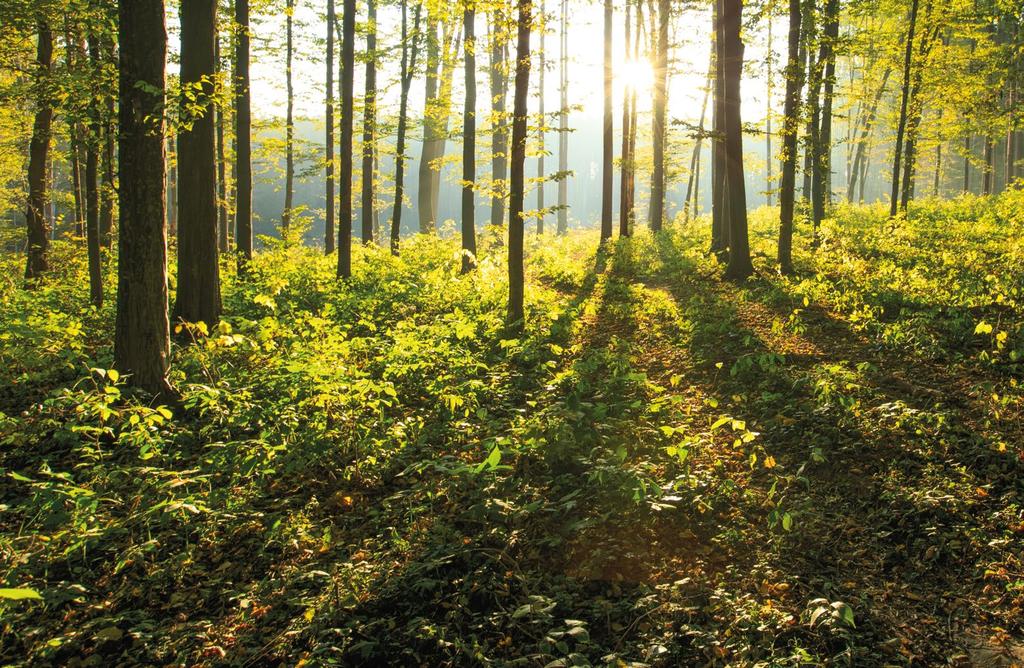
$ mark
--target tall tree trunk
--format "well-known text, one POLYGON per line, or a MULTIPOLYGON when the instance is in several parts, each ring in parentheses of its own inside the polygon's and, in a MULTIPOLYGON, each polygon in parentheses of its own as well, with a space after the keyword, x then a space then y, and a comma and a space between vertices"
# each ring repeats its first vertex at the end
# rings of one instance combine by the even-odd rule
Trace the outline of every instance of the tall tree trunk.
POLYGON ((985 162, 983 184, 983 195, 991 195, 993 192, 994 170, 994 140, 989 136, 985 137, 984 154, 984 158, 985 162))
POLYGON ((795 203, 796 169, 800 115, 800 93, 803 86, 803 65, 799 57, 801 37, 801 0, 789 0, 789 16, 788 47, 782 140, 782 169, 779 195, 780 209, 780 228, 777 258, 781 274, 793 273, 792 252, 793 223, 795 203))
POLYGON ((740 34, 742 19, 742 0, 719 0, 722 19, 723 33, 722 54, 723 58, 725 105, 725 136, 729 230, 729 261, 725 276, 734 279, 743 279, 753 274, 749 248, 745 185, 744 181, 740 84, 742 75, 744 47, 740 34))
POLYGON ((216 0, 181 0, 181 117, 191 119, 191 126, 183 126, 178 132, 178 154, 179 178, 177 207, 179 215, 177 286, 173 317, 175 322, 204 323, 211 327, 218 322, 221 309, 218 244, 217 239, 216 151, 213 97, 215 93, 213 82, 215 70, 216 0))
MULTIPOLYGON (((626 237, 630 235, 630 219, 633 205, 629 189, 630 173, 632 169, 632 158, 630 154, 630 138, 631 130, 630 123, 631 117, 629 103, 632 84, 626 80, 623 84, 622 126, 620 169, 620 195, 619 232, 620 236, 626 237)), ((631 31, 631 5, 630 0, 626 0, 625 9, 623 57, 624 62, 629 59, 631 31)))
POLYGON ((444 23, 443 40, 438 41, 437 32, 440 21, 436 16, 431 17, 428 9, 428 60, 424 118, 424 137, 419 168, 420 176, 418 198, 420 233, 433 233, 439 217, 438 213, 441 169, 440 161, 444 156, 450 109, 452 78, 456 54, 459 50, 458 38, 453 39, 454 32, 448 23, 444 23))
POLYGON ((343 0, 341 64, 341 117, 339 159, 338 257, 337 274, 340 279, 348 279, 351 275, 352 220, 353 216, 352 193, 352 164, 354 89, 354 52, 356 0, 343 0))
MULTIPOLYGON (((227 170, 225 150, 225 106, 219 102, 215 102, 216 124, 217 193, 218 207, 218 246, 221 253, 229 253, 229 233, 227 187, 226 179, 227 175, 227 170)), ((221 68, 220 38, 218 33, 215 44, 215 64, 219 73, 221 68)))
POLYGON ((613 54, 612 50, 613 18, 613 0, 604 0, 604 97, 602 167, 602 202, 601 225, 601 240, 611 239, 613 233, 612 212, 613 166, 613 118, 612 114, 613 102, 613 54))
POLYGON ((129 382, 150 392, 168 397, 175 396, 167 380, 169 341, 165 218, 163 113, 164 105, 166 39, 163 0, 119 0, 119 172, 120 176, 118 289, 114 343, 114 366, 127 374, 129 382))
POLYGON ((857 182, 864 163, 865 163, 869 137, 876 119, 878 106, 885 92, 888 80, 892 71, 891 67, 887 67, 883 75, 882 81, 867 111, 856 146, 853 159, 847 193, 847 200, 852 203, 856 190, 857 182))
POLYGON ((525 176, 524 169, 526 146, 530 59, 530 31, 532 20, 532 0, 518 0, 517 41, 512 128, 510 176, 508 264, 509 297, 506 320, 511 329, 522 329, 524 317, 524 221, 523 212, 525 176))
POLYGON ((374 176, 376 151, 375 146, 376 104, 376 44, 377 38, 376 0, 367 0, 368 21, 366 42, 367 52, 364 81, 364 98, 362 154, 361 205, 361 238, 364 243, 372 243, 375 238, 374 176))
POLYGON ((772 97, 774 81, 773 73, 773 17, 770 11, 767 18, 768 25, 767 32, 766 84, 766 200, 769 207, 773 205, 773 189, 772 185, 773 179, 773 167, 774 159, 772 151, 772 97))
POLYGON ((698 215, 697 208, 697 203, 699 195, 699 166, 705 131, 706 112, 715 70, 715 59, 712 51, 708 72, 705 85, 700 117, 697 130, 697 135, 690 163, 690 171, 688 180, 684 214, 686 222, 690 220, 691 214, 694 216, 698 215))
POLYGON ((167 217, 169 235, 173 238, 177 237, 178 230, 177 189, 178 178, 177 167, 176 131, 172 130, 167 140, 168 145, 165 149, 167 166, 166 171, 166 179, 167 183, 165 209, 167 217))
MULTIPOLYGON (((101 174, 101 184, 99 218, 99 225, 100 243, 103 248, 111 248, 114 222, 114 208, 116 191, 114 181, 115 161, 116 157, 115 144, 117 136, 117 131, 115 126, 116 118, 116 91, 107 91, 104 96, 104 105, 105 117, 103 125, 103 144, 101 174)), ((111 39, 101 38, 101 49, 109 61, 113 61, 116 55, 115 48, 111 39)))
MULTIPOLYGON (((637 86, 630 86, 629 95, 629 131, 628 150, 629 158, 628 162, 630 166, 626 188, 628 199, 627 215, 628 227, 631 232, 634 228, 636 216, 635 211, 636 197, 635 193, 636 175, 636 145, 638 130, 637 95, 637 86)), ((639 62, 640 52, 640 41, 643 24, 642 19, 642 0, 637 0, 635 16, 634 44, 632 57, 635 62, 639 62)))
MULTIPOLYGON (((917 154, 916 153, 918 134, 923 112, 923 103, 920 98, 920 91, 923 81, 923 73, 931 47, 931 43, 935 36, 935 32, 927 31, 921 35, 919 42, 919 63, 914 75, 910 94, 909 107, 904 154, 903 178, 899 209, 905 212, 912 196, 917 154)), ((924 20, 926 27, 931 13, 932 1, 926 0, 924 20)))
POLYGON ((37 38, 35 83, 37 87, 36 95, 36 107, 29 149, 28 178, 28 196, 26 214, 27 240, 27 253, 25 279, 38 279, 49 270, 49 247, 50 229, 45 213, 47 199, 47 169, 49 158, 53 109, 46 87, 52 64, 53 38, 50 26, 42 19, 37 26, 37 38))
MULTIPOLYGON (((506 99, 508 76, 506 69, 507 55, 506 18, 504 12, 496 8, 491 15, 491 27, 489 39, 490 62, 489 67, 492 127, 492 148, 491 152, 492 174, 491 226, 504 227, 505 201, 507 194, 508 130, 506 119, 506 99)), ((504 9, 504 0, 499 5, 504 9)))
POLYGON ((335 249, 335 190, 334 167, 334 27, 336 20, 334 0, 327 0, 327 28, 325 61, 326 67, 326 80, 325 115, 326 119, 325 148, 325 253, 330 255, 335 249))
POLYGON ((963 194, 967 194, 970 193, 970 158, 972 146, 971 136, 969 132, 965 137, 964 142, 963 165, 963 175, 964 179, 963 184, 963 194))
POLYGON ((812 140, 812 211, 814 246, 818 245, 819 227, 831 202, 832 109, 835 81, 835 46, 838 39, 839 5, 838 0, 828 0, 825 9, 825 27, 818 61, 824 63, 822 71, 822 83, 823 90, 820 114, 816 116, 815 135, 812 140))
POLYGON ((536 231, 538 235, 543 234, 545 219, 545 189, 546 185, 545 166, 545 134, 547 123, 544 104, 545 90, 546 52, 546 9, 544 0, 540 0, 540 38, 538 80, 538 101, 540 124, 538 132, 538 145, 539 149, 537 167, 538 184, 537 191, 537 201, 538 209, 537 214, 536 231))
MULTIPOLYGON (((103 298, 102 271, 100 244, 99 215, 99 194, 98 179, 99 147, 102 136, 101 112, 98 101, 94 99, 90 103, 88 111, 90 122, 86 150, 85 191, 86 189, 86 218, 85 223, 91 303, 98 308, 102 306, 103 298)), ((102 64, 98 37, 90 33, 88 40, 90 62, 93 73, 99 73, 102 64)))
MULTIPOLYGON (((78 238, 86 236, 85 221, 85 204, 82 168, 83 159, 82 142, 83 129, 73 115, 68 115, 69 161, 73 200, 73 219, 67 222, 74 224, 75 234, 78 238)), ((64 17, 65 29, 65 65, 69 72, 75 72, 78 58, 85 59, 81 45, 80 37, 72 27, 69 14, 65 13, 64 17)))
POLYGON ((462 272, 469 272, 476 264, 475 203, 475 189, 476 171, 475 166, 476 140, 476 125, 475 114, 477 93, 476 89, 475 32, 475 0, 467 0, 463 18, 464 28, 464 69, 466 90, 465 95, 463 121, 463 168, 461 202, 462 262, 462 272))
POLYGON ((713 137, 711 174, 712 184, 712 228, 710 252, 720 257, 727 251, 729 244, 729 231, 726 216, 726 159, 724 135, 725 98, 724 89, 722 21, 720 1, 713 1, 713 36, 714 40, 712 52, 715 72, 713 94, 712 117, 712 133, 713 137))
POLYGON ((240 273, 244 273, 253 256, 251 143, 251 98, 249 69, 250 49, 249 0, 234 0, 237 35, 234 66, 235 120, 236 157, 235 164, 236 225, 235 240, 238 253, 238 265, 240 273))
POLYGON ((286 139, 285 199, 282 215, 282 232, 285 233, 289 230, 293 206, 294 186, 294 126, 293 115, 294 103, 293 80, 293 24, 294 0, 286 0, 286 92, 287 96, 285 129, 286 139))
POLYGON ((940 193, 941 178, 942 170, 942 142, 940 141, 936 146, 936 162, 934 175, 933 192, 933 197, 938 197, 940 193))
POLYGON ((890 217, 895 217, 898 210, 900 190, 900 176, 903 142, 906 128, 908 107, 910 93, 913 46, 918 13, 919 0, 912 0, 904 58, 901 100, 894 154, 890 208, 890 217))
POLYGON ((401 28, 402 44, 400 79, 401 89, 396 145, 395 170, 395 192, 390 233, 390 247, 393 255, 397 255, 399 250, 401 218, 404 195, 404 175, 406 140, 408 98, 415 67, 419 41, 419 31, 422 3, 417 3, 415 11, 411 50, 410 48, 407 17, 408 9, 408 0, 402 0, 401 6, 402 16, 401 28))
POLYGON ((561 0, 560 33, 560 109, 559 132, 559 166, 557 232, 560 236, 566 234, 568 230, 568 122, 569 111, 568 96, 568 0, 561 0))
POLYGON ((668 75, 668 34, 671 4, 669 0, 658 0, 658 33, 654 77, 652 134, 653 138, 653 161, 651 185, 650 218, 649 222, 652 232, 658 232, 663 228, 666 184, 665 168, 666 144, 667 133, 666 118, 668 75))

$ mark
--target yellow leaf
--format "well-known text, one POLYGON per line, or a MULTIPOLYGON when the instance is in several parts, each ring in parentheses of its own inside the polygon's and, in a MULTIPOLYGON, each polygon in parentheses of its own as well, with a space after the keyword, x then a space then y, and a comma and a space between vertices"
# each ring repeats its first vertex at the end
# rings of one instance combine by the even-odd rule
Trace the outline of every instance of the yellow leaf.
POLYGON ((776 459, 770 455, 765 458, 764 463, 765 468, 770 469, 776 467, 776 459))

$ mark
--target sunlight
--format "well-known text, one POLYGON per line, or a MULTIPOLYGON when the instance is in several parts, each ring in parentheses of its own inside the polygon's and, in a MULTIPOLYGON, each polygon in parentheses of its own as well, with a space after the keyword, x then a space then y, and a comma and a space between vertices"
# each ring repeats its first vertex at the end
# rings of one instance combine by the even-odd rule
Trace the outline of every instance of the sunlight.
POLYGON ((616 86, 619 90, 623 90, 628 86, 634 87, 640 96, 653 92, 654 76, 653 68, 650 61, 646 59, 635 60, 630 59, 615 64, 614 76, 616 81, 616 86))

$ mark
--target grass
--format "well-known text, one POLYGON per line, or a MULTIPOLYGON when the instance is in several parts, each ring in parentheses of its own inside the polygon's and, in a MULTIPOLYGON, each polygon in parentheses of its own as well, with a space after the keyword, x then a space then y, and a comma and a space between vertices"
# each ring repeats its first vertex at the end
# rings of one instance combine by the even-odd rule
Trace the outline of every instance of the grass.
POLYGON ((174 382, 185 396, 181 407, 154 407, 110 373, 112 308, 88 308, 82 250, 73 243, 56 244, 58 276, 33 293, 17 285, 20 256, 4 255, 0 326, 0 586, 33 588, 43 600, 0 601, 0 659, 7 663, 213 665, 774 665, 995 665, 1024 644, 1024 440, 1022 435, 1024 194, 921 203, 894 225, 878 207, 838 208, 815 255, 799 235, 796 278, 774 274, 772 212, 753 214, 756 278, 742 284, 722 282, 701 224, 621 241, 600 251, 592 233, 529 241, 526 332, 514 339, 504 332, 504 248, 484 238, 479 272, 463 277, 453 242, 416 237, 397 260, 374 248, 358 250, 351 284, 336 283, 331 261, 308 249, 277 246, 260 255, 251 280, 239 283, 226 263, 224 323, 211 331, 186 326, 173 350, 174 382))

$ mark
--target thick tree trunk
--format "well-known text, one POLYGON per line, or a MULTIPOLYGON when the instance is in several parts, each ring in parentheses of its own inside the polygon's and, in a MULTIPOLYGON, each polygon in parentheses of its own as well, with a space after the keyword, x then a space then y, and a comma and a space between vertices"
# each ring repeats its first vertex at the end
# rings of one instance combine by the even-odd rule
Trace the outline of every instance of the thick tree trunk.
POLYGON ((780 228, 777 258, 780 272, 784 274, 792 274, 792 244, 795 201, 796 171, 800 109, 800 94, 803 84, 803 67, 799 57, 801 36, 801 11, 800 0, 789 0, 789 18, 788 47, 782 140, 782 170, 779 194, 780 210, 780 228))
POLYGON ((45 214, 48 197, 47 192, 47 169, 49 158, 53 112, 51 100, 44 89, 52 67, 53 38, 50 26, 41 20, 37 27, 36 74, 36 108, 29 148, 28 179, 28 198, 26 211, 27 251, 25 278, 29 280, 40 278, 49 270, 50 227, 45 214))
POLYGON ((557 233, 562 236, 568 232, 568 137, 569 131, 568 118, 569 114, 568 91, 568 0, 561 0, 560 35, 560 109, 559 132, 559 167, 557 233))
POLYGON ((526 147, 530 59, 530 31, 532 20, 532 0, 518 0, 517 41, 512 128, 510 178, 508 264, 509 296, 506 321, 511 329, 522 329, 524 317, 524 231, 525 222, 523 214, 525 175, 524 168, 526 147))
POLYGON ((361 206, 361 239, 363 243, 372 243, 375 238, 374 180, 376 151, 375 146, 376 108, 376 45, 377 37, 376 0, 368 0, 367 5, 368 17, 366 42, 367 52, 364 80, 364 97, 362 153, 361 206))
POLYGON ((234 69, 236 162, 235 166, 236 224, 235 241, 238 253, 238 265, 240 273, 244 273, 253 256, 251 143, 251 99, 249 65, 250 53, 249 0, 235 0, 235 20, 238 33, 236 43, 234 69))
POLYGON ((749 248, 745 185, 744 181, 740 85, 741 81, 744 49, 740 34, 742 19, 742 0, 719 0, 723 29, 723 46, 722 50, 724 75, 725 111, 724 123, 727 179, 729 242, 729 261, 725 276, 734 279, 743 279, 753 274, 749 248))
POLYGON ((603 67, 604 83, 603 139, 602 160, 602 201, 601 224, 601 240, 611 239, 613 232, 612 211, 613 201, 613 159, 614 155, 613 140, 613 54, 612 50, 613 18, 613 0, 604 0, 604 63, 603 67))
POLYGON ((337 267, 337 276, 342 279, 348 279, 351 275, 352 220, 353 216, 352 191, 352 164, 354 89, 354 52, 356 0, 343 0, 341 64, 341 116, 339 158, 338 258, 337 267))
POLYGON ((178 155, 179 177, 177 206, 179 214, 177 285, 173 321, 192 323, 202 322, 211 327, 218 322, 221 308, 218 245, 217 240, 216 148, 213 97, 215 93, 213 82, 215 70, 216 0, 181 0, 181 61, 180 78, 183 94, 188 91, 189 97, 181 100, 181 116, 191 118, 191 127, 185 126, 178 132, 178 155))
POLYGON ((506 118, 506 100, 508 77, 506 70, 507 54, 506 19, 503 11, 495 10, 491 16, 491 29, 489 39, 490 60, 489 73, 490 82, 492 127, 492 148, 491 152, 492 174, 491 226, 504 227, 505 207, 505 199, 507 195, 508 135, 508 128, 506 118))
POLYGON ((906 128, 908 107, 910 92, 913 48, 919 4, 919 0, 912 0, 904 58, 901 100, 894 154, 890 208, 890 217, 895 217, 898 210, 900 190, 900 175, 904 136, 906 128))
POLYGON ((292 61, 293 63, 293 24, 294 0, 286 0, 286 65, 285 69, 286 79, 286 114, 285 127, 286 159, 284 205, 282 213, 282 232, 286 234, 290 226, 294 192, 294 123, 293 119, 294 99, 292 61))
POLYGON ((168 367, 169 337, 165 219, 163 111, 164 107, 166 35, 164 25, 164 5, 162 0, 119 0, 120 93, 118 138, 120 183, 118 248, 119 252, 117 306, 114 339, 114 366, 128 375, 129 382, 155 394, 174 397, 166 377, 168 367))
POLYGON ((649 224, 653 232, 661 231, 664 223, 664 214, 666 181, 665 172, 666 140, 667 136, 666 119, 668 75, 668 32, 671 6, 669 0, 658 0, 658 31, 654 80, 652 125, 653 159, 649 224))
POLYGON ((326 119, 325 148, 325 254, 332 254, 335 249, 335 198, 334 157, 334 25, 336 20, 334 0, 327 0, 327 28, 325 61, 326 67, 326 80, 325 115, 326 119))
POLYGON ((462 260, 462 272, 468 272, 476 266, 475 205, 475 189, 476 171, 475 164, 476 142, 476 72, 475 49, 476 49, 474 0, 468 0, 463 16, 464 32, 464 68, 466 89, 463 118, 463 166, 461 204, 462 260))

